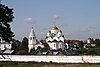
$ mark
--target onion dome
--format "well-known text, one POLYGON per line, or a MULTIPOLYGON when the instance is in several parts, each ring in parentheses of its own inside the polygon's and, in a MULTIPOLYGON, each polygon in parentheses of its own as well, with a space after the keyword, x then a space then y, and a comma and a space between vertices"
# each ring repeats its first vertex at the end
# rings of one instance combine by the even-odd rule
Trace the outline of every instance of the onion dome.
POLYGON ((53 28, 52 26, 52 30, 59 30, 55 25, 53 28))

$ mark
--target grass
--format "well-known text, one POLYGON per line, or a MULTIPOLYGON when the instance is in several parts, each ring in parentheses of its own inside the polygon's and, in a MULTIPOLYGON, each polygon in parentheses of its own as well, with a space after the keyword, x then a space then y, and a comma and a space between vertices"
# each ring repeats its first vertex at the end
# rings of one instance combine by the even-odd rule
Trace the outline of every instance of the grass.
POLYGON ((100 63, 96 64, 92 64, 86 63, 83 64, 79 63, 51 63, 39 62, 41 63, 37 62, 0 62, 0 67, 100 67, 100 63))

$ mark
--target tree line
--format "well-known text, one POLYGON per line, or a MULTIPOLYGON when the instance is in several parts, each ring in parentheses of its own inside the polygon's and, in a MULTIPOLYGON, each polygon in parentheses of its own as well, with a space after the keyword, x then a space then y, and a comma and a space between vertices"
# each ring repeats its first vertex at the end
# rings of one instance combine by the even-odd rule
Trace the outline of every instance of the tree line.
MULTIPOLYGON (((94 39, 96 40, 92 40, 94 44, 95 42, 96 46, 93 48, 87 48, 89 49, 84 48, 84 42, 82 41, 79 42, 79 48, 73 51, 73 55, 75 52, 75 55, 100 55, 100 39, 94 39)), ((11 54, 26 54, 24 55, 30 54, 34 55, 35 51, 34 47, 29 54, 28 51, 28 38, 26 37, 24 37, 22 41, 17 40, 13 40, 12 46, 12 50, 13 50, 15 51, 11 54)), ((38 50, 40 49, 39 47, 38 50)))
POLYGON ((92 37, 91 42, 92 44, 96 44, 96 46, 92 48, 87 48, 89 49, 84 48, 84 42, 82 41, 79 42, 80 47, 78 47, 80 48, 76 50, 76 54, 81 55, 100 55, 100 39, 93 39, 92 37))

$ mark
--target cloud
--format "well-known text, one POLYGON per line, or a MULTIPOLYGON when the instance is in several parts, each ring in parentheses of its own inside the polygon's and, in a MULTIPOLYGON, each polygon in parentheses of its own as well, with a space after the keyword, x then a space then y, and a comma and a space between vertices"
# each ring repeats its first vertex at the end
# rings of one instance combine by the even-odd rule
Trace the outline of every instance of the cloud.
POLYGON ((60 19, 61 17, 55 14, 53 16, 54 19, 60 19))
POLYGON ((24 21, 28 23, 32 23, 33 21, 33 19, 31 18, 25 18, 24 21))

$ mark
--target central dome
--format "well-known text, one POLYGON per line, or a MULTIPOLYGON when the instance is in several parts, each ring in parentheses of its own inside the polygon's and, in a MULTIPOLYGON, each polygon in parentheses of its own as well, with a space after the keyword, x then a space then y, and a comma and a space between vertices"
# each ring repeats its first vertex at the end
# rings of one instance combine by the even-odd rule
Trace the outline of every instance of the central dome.
POLYGON ((53 28, 52 26, 52 30, 59 30, 55 25, 53 28))

